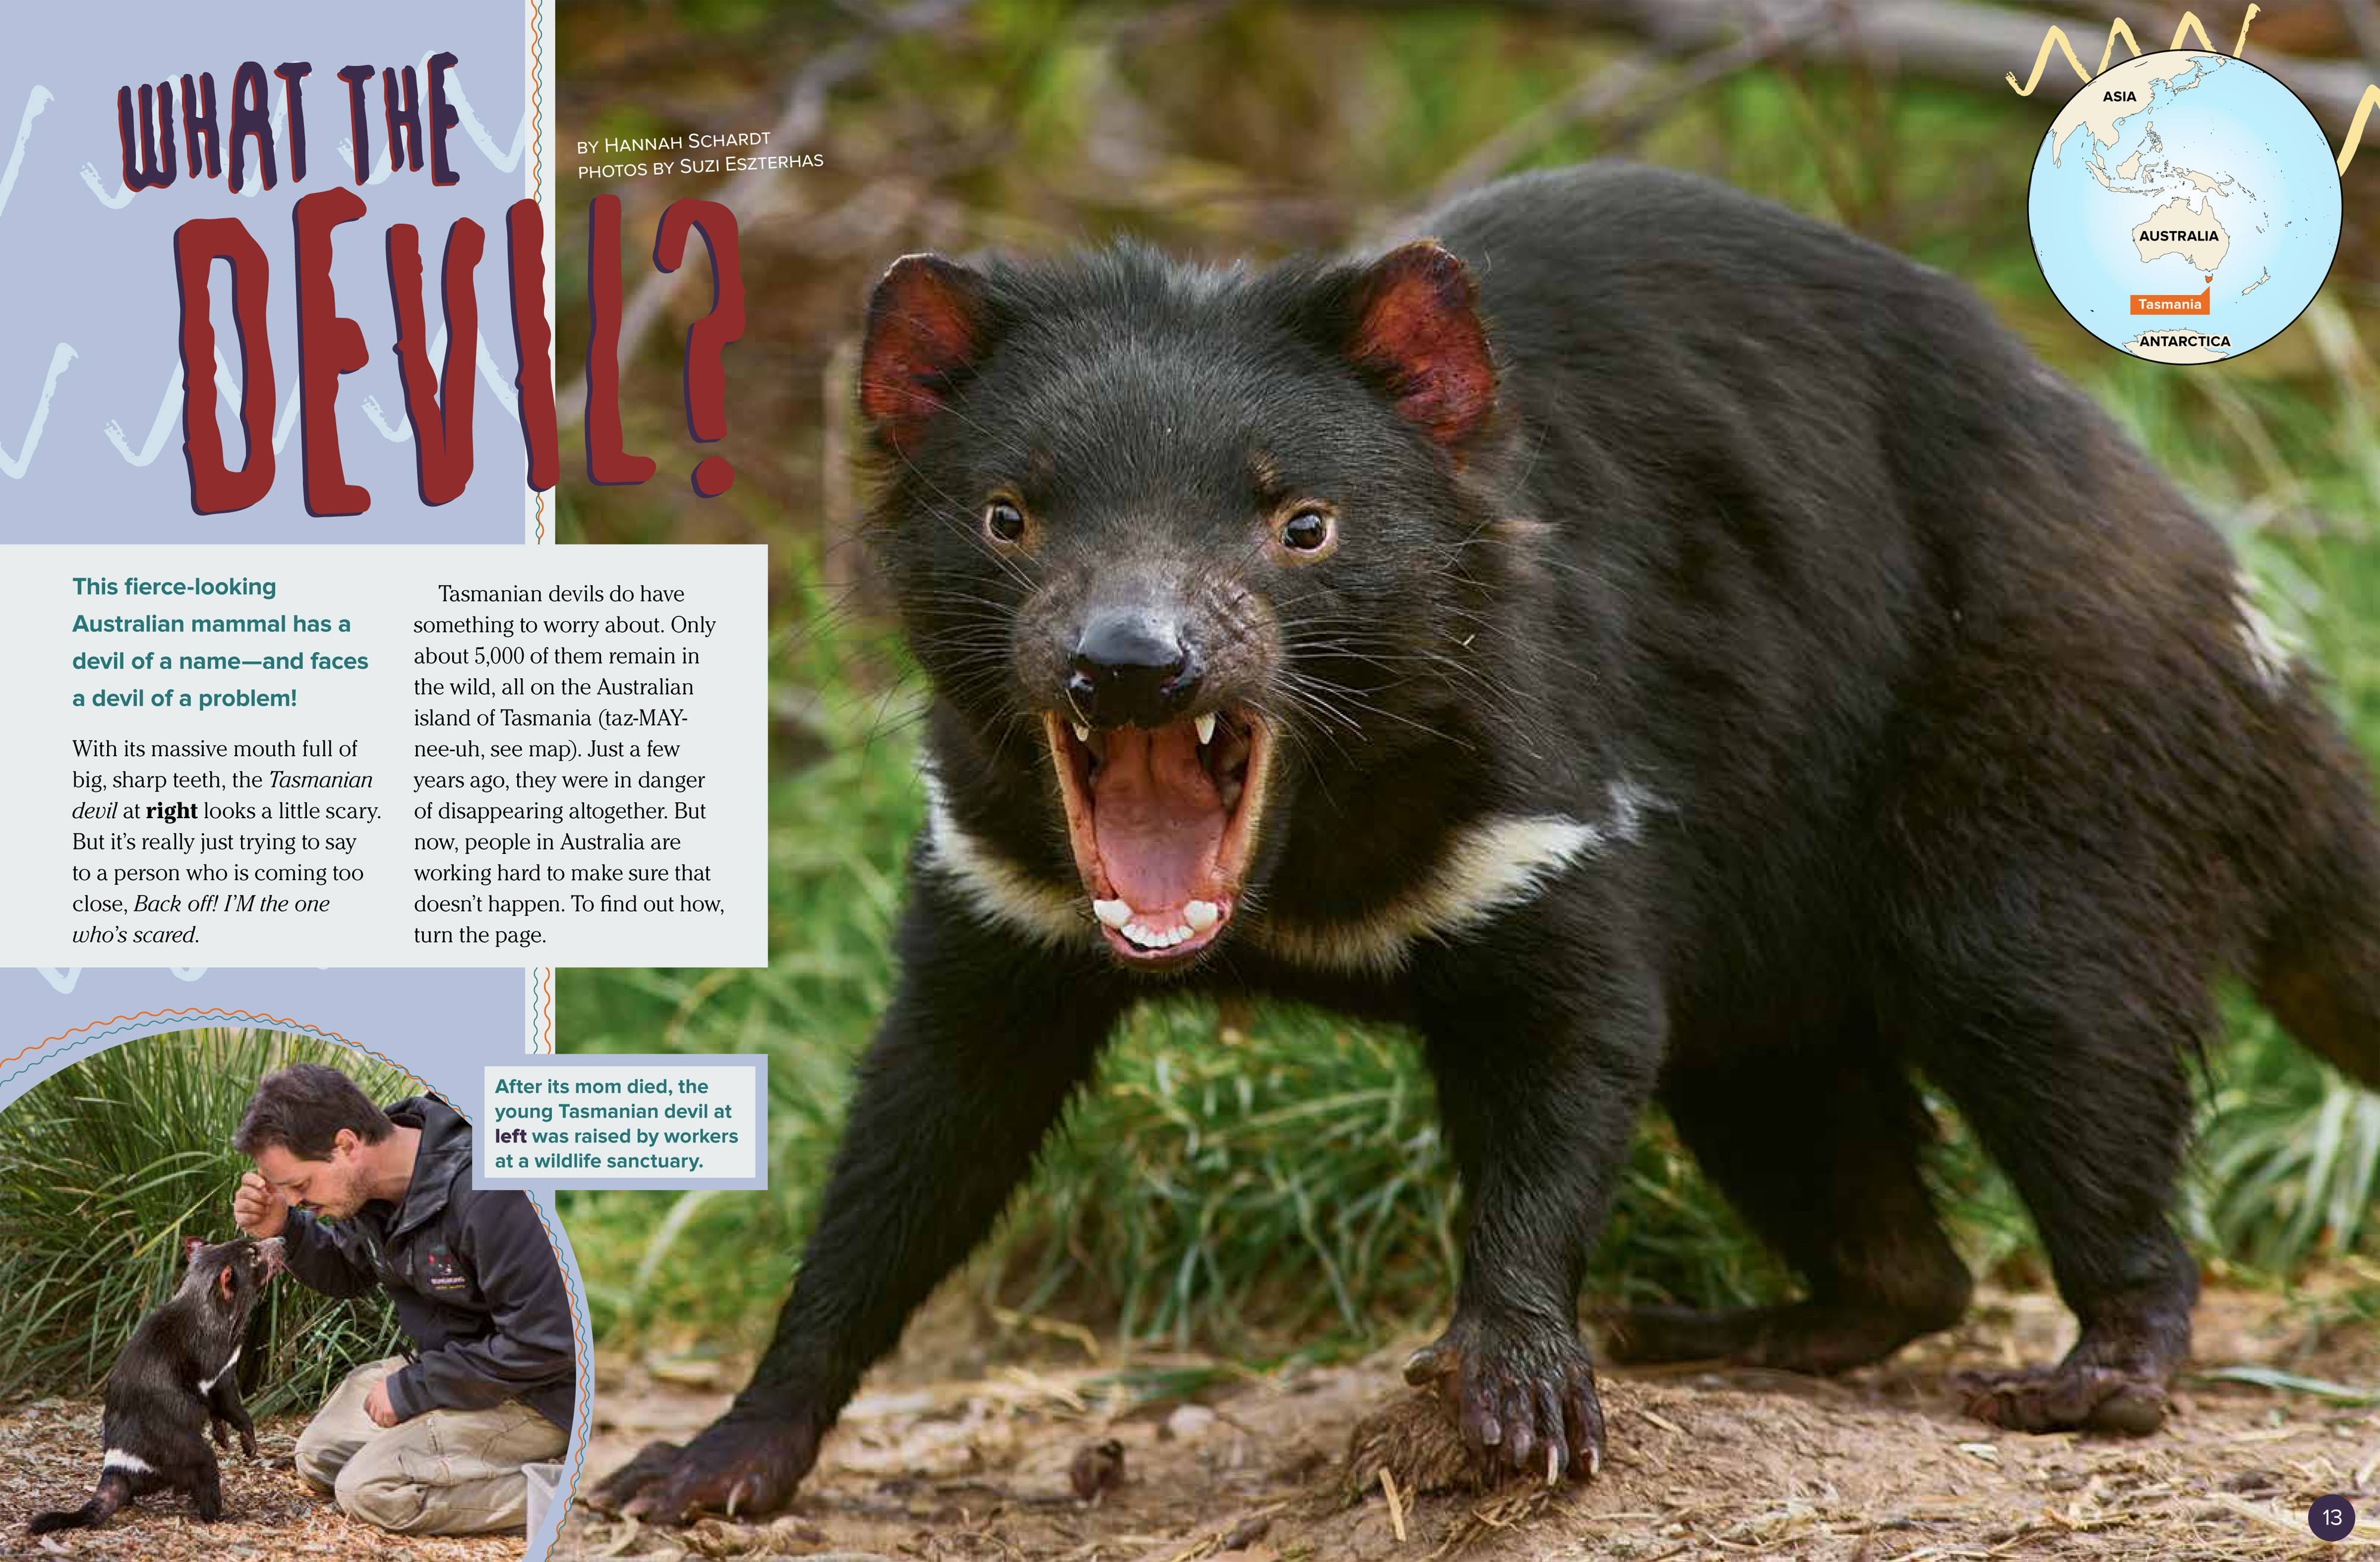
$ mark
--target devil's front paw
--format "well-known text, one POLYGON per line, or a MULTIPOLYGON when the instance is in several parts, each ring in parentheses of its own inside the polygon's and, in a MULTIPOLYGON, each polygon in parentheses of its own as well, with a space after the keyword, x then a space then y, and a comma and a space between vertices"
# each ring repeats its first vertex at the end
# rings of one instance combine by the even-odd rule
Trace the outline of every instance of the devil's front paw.
POLYGON ((678 1524, 703 1511, 735 1517, 770 1512, 786 1506, 817 1458, 819 1435, 806 1424, 787 1420, 731 1417, 714 1422, 687 1445, 652 1442, 597 1487, 596 1505, 655 1523, 678 1524))
POLYGON ((1458 1315, 1444 1336, 1409 1360, 1404 1370, 1407 1383, 1435 1388, 1470 1451, 1484 1463, 1534 1475, 1552 1485, 1566 1472, 1579 1480, 1599 1472, 1604 1444, 1604 1423, 1590 1361, 1574 1331, 1566 1325, 1524 1320, 1493 1320, 1458 1315))

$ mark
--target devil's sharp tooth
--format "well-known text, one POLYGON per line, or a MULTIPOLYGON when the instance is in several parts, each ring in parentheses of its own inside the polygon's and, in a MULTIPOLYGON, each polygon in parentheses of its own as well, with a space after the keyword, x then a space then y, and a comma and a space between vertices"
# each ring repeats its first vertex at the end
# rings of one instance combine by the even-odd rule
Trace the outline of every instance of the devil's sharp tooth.
POLYGON ((1090 730, 1087 725, 1078 722, 1070 724, 1073 733, 1078 741, 1087 744, 1090 737, 1090 730))
POLYGON ((1217 718, 1213 712, 1208 712, 1196 717, 1194 722, 1199 744, 1203 746, 1211 742, 1215 732, 1217 718))
POLYGON ((1120 899, 1093 900, 1092 909, 1096 918, 1105 925, 1121 930, 1131 921, 1133 910, 1129 904, 1120 899))
POLYGON ((1186 903, 1183 909, 1184 920, 1192 931, 1204 931, 1214 926, 1220 918, 1220 908, 1213 903, 1201 900, 1193 900, 1186 903))

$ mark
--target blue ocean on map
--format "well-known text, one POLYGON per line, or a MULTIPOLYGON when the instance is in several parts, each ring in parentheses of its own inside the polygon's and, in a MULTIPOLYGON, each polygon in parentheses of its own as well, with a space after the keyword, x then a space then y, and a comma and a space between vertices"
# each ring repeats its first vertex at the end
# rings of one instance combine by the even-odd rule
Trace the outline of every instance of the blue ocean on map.
POLYGON ((2109 92, 2136 91, 2140 106, 2124 108, 2114 145, 2099 143, 2090 125, 2075 124, 2057 145, 2045 134, 2028 192, 2031 230, 2044 275, 2077 322, 2118 348, 2147 332, 2186 331, 2230 337, 2229 357, 2281 333, 2306 308, 2328 275, 2341 227, 2340 185, 2332 152, 2315 120, 2284 84, 2250 62, 2197 51, 2167 51, 2116 66, 2082 88, 2072 105, 2102 104, 2109 92), (2136 228, 2166 211, 2168 227, 2189 227, 2211 207, 2230 242, 2211 273, 2171 250, 2144 262, 2132 238, 2136 228), (2198 295, 2212 275, 2211 314, 2145 316, 2129 312, 2131 294, 2198 295), (2177 223, 2168 206, 2184 197, 2192 207, 2177 223))

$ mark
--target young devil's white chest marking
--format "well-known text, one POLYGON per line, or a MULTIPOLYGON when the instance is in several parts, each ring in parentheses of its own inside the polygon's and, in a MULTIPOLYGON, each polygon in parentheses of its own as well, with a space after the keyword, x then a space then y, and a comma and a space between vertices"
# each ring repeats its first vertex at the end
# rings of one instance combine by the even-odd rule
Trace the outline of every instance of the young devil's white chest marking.
MULTIPOLYGON (((1402 968, 1417 942, 1474 929, 1503 911, 1534 899, 1564 872, 1582 860, 1640 838, 1648 812, 1671 806, 1637 784, 1622 779, 1608 786, 1606 813, 1594 823, 1558 813, 1491 815, 1465 825, 1449 836, 1431 870, 1404 893, 1360 918, 1309 923, 1269 917, 1251 923, 1248 935, 1267 952, 1293 964, 1330 971, 1389 974, 1402 968)), ((957 887, 977 917, 1042 944, 1058 945, 1097 937, 1086 899, 1077 890, 1030 873, 954 821, 937 780, 927 771, 928 819, 923 848, 925 865, 957 887)))
POLYGON ((235 1348, 231 1355, 214 1375, 200 1381, 198 1390, 202 1397, 211 1393, 213 1386, 236 1367, 240 1358, 241 1348, 235 1348))

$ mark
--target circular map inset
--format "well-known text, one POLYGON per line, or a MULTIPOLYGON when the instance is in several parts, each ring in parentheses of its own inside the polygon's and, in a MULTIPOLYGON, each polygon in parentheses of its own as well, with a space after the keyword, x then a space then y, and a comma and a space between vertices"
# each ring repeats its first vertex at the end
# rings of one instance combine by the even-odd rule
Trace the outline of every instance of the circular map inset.
POLYGON ((2113 348, 2165 362, 2208 362, 2240 355, 2279 334, 2303 311, 2326 278, 2341 233, 2341 188, 2333 153, 2313 116, 2282 82, 2244 59, 2177 49, 2143 55, 2110 68, 2082 87, 2058 114, 2035 161, 2029 189, 2029 218, 2036 257, 2053 291, 2076 322, 2113 348))

